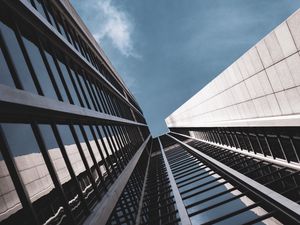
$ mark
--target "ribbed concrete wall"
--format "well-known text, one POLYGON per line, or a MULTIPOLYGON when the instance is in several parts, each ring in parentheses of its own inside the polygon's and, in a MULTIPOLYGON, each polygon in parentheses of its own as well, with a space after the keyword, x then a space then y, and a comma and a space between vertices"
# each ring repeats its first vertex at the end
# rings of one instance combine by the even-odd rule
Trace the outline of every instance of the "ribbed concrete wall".
POLYGON ((300 126, 300 58, 299 54, 300 46, 300 9, 291 16, 249 50, 190 99, 169 116, 166 121, 168 127, 201 127, 226 126, 300 126))

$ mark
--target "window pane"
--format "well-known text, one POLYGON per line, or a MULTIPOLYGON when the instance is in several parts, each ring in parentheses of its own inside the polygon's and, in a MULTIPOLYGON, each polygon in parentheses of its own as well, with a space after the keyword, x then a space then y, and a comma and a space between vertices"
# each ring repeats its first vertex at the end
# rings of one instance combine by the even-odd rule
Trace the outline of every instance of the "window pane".
MULTIPOLYGON (((48 170, 42 155, 39 150, 39 148, 32 129, 29 124, 1 124, 10 150, 13 156, 27 192, 32 203, 33 207, 41 221, 45 222, 59 211, 61 211, 62 206, 61 201, 54 188, 54 186, 48 170)), ((63 217, 63 214, 59 214, 58 217, 63 217)))
POLYGON ((44 52, 47 59, 48 63, 50 67, 55 80, 58 87, 63 100, 63 101, 68 103, 69 101, 67 96, 66 91, 64 87, 60 76, 54 61, 52 56, 46 51, 44 52))
POLYGON ((16 191, 12 180, 5 162, 2 156, 1 151, 0 154, 0 223, 3 224, 9 224, 9 222, 12 224, 17 224, 21 221, 22 217, 23 216, 19 214, 22 208, 18 195, 16 191))
POLYGON ((71 95, 71 97, 75 105, 80 106, 81 106, 81 105, 77 96, 77 94, 75 90, 72 82, 70 78, 70 75, 65 64, 59 60, 58 59, 58 63, 64 78, 71 95))
POLYGON ((29 71, 18 42, 14 32, 12 29, 0 21, 0 26, 1 32, 7 47, 9 53, 19 77, 20 80, 24 89, 31 92, 36 93, 37 93, 37 91, 29 71))
POLYGON ((53 86, 43 60, 39 50, 37 46, 31 41, 24 37, 22 37, 25 46, 33 67, 38 80, 43 92, 45 96, 57 99, 57 94, 56 96, 55 90, 53 86))
POLYGON ((3 54, 2 49, 0 49, 0 79, 0 83, 11 87, 15 87, 14 82, 13 80, 7 64, 3 54))

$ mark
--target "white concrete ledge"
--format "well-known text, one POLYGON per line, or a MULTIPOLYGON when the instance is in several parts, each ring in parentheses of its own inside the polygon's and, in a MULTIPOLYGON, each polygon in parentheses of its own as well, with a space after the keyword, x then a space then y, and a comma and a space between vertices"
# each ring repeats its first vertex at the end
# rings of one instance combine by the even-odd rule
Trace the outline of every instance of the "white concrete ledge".
POLYGON ((279 159, 274 159, 268 156, 264 156, 261 154, 257 154, 250 152, 246 151, 248 150, 244 150, 237 148, 235 148, 218 144, 211 142, 203 140, 193 137, 175 132, 169 132, 175 134, 192 139, 205 143, 218 147, 219 147, 235 152, 245 155, 262 160, 266 161, 279 166, 283 166, 288 168, 296 170, 300 170, 300 164, 298 163, 292 163, 294 162, 289 163, 286 161, 279 159))

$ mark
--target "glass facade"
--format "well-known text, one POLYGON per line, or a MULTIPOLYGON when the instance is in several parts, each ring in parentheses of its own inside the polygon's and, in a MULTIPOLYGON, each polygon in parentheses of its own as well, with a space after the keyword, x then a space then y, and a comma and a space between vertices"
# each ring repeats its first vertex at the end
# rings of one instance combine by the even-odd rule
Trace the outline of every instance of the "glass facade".
POLYGON ((296 209, 300 200, 299 157, 300 135, 296 128, 283 129, 279 128, 270 129, 261 127, 209 128, 171 128, 170 133, 152 139, 145 118, 135 99, 117 75, 104 54, 89 33, 68 1, 35 0, 5 1, 0 3, 0 134, 0 225, 26 225, 135 224, 300 224, 300 216, 296 209), (254 185, 268 189, 269 196, 254 185))

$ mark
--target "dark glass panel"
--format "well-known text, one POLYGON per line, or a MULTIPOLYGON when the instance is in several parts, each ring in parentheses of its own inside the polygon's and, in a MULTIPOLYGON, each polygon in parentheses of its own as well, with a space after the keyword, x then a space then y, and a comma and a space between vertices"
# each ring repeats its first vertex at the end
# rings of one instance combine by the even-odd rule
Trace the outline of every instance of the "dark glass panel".
POLYGON ((0 49, 0 83, 11 87, 15 87, 14 82, 12 78, 12 76, 9 69, 3 54, 2 49, 0 49))
POLYGON ((39 148, 32 129, 29 124, 6 124, 1 124, 10 150, 13 156, 29 197, 36 212, 39 218, 43 223, 58 213, 58 217, 63 215, 63 210, 61 202, 54 187, 53 183, 43 157, 39 150, 39 148))
POLYGON ((86 86, 86 84, 82 75, 80 74, 78 74, 79 80, 80 83, 83 89, 83 93, 84 92, 88 102, 89 106, 93 109, 95 109, 92 103, 91 98, 89 94, 88 90, 86 86))
POLYGON ((58 63, 64 78, 71 95, 71 97, 75 105, 80 106, 81 106, 81 105, 78 98, 77 94, 74 88, 73 84, 71 80, 70 75, 68 71, 67 67, 62 61, 58 60, 58 63))
MULTIPOLYGON (((8 26, 1 21, 0 22, 0 30, 8 50, 10 56, 13 61, 16 71, 24 89, 31 92, 36 93, 37 93, 37 91, 33 81, 22 52, 18 42, 15 34, 13 30, 8 26)), ((3 19, 0 16, 1 20, 3 19)))
POLYGON ((47 70, 40 52, 38 47, 30 40, 24 37, 22 37, 25 47, 29 56, 30 60, 35 72, 40 85, 45 96, 57 99, 57 96, 54 88, 51 81, 47 70))
POLYGON ((54 61, 53 57, 46 51, 44 52, 47 59, 47 61, 49 65, 55 80, 58 87, 63 101, 68 103, 69 102, 66 91, 63 84, 60 76, 54 61))

